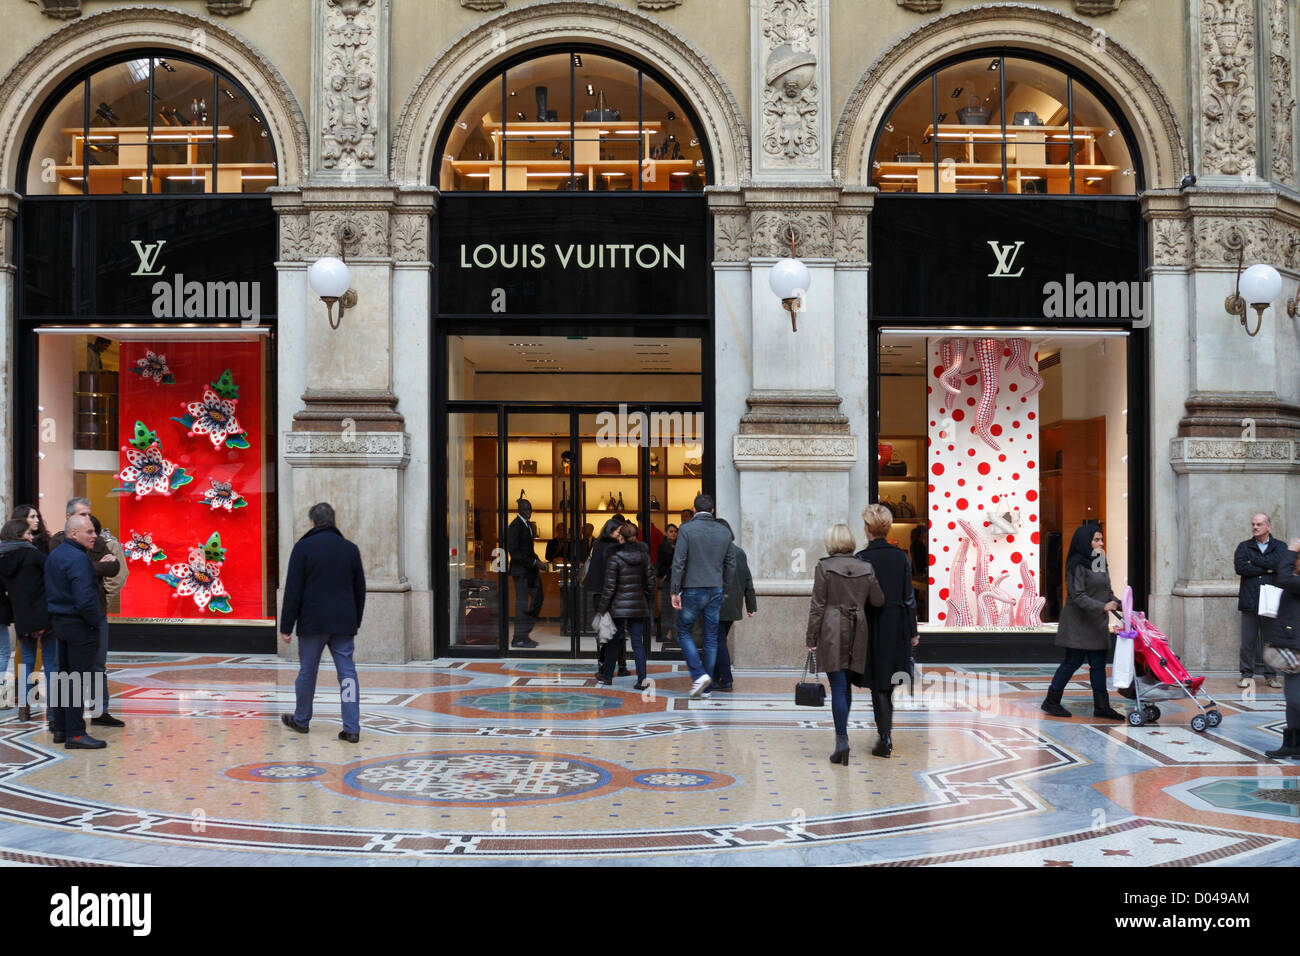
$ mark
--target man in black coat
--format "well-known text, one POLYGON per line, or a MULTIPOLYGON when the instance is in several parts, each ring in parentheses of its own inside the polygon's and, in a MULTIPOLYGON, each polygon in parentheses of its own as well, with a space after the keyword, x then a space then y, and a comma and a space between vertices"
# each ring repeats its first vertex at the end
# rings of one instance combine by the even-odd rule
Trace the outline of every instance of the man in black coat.
POLYGON ((518 501, 518 513, 507 529, 507 551, 509 562, 509 570, 515 594, 514 634, 512 647, 534 648, 539 645, 529 637, 541 607, 541 582, 532 529, 529 523, 532 513, 531 502, 521 497, 518 501))
POLYGON ((308 511, 312 527, 294 546, 288 564, 281 615, 280 636, 287 645, 297 625, 300 669, 295 685, 296 705, 294 715, 282 714, 282 723, 300 733, 308 733, 320 659, 326 645, 330 648, 340 686, 343 729, 337 737, 353 744, 359 741, 359 685, 353 657, 355 638, 361 624, 366 595, 366 584, 359 549, 336 529, 334 511, 328 503, 317 503, 308 511))
MULTIPOLYGON (((1239 662, 1240 675, 1239 686, 1245 688, 1253 685, 1253 674, 1255 658, 1262 648, 1263 622, 1258 613, 1259 596, 1261 584, 1275 585, 1278 564, 1288 553, 1282 542, 1271 536, 1271 522, 1267 515, 1260 513, 1252 516, 1251 523, 1252 537, 1237 546, 1234 556, 1234 571, 1241 577, 1238 607, 1242 614, 1239 662)), ((1270 687, 1280 687, 1281 683, 1276 674, 1265 665, 1265 675, 1270 687)))
POLYGON ((73 515, 67 518, 62 542, 47 558, 44 568, 47 606, 58 643, 58 665, 54 683, 48 690, 52 716, 51 727, 54 743, 63 742, 66 749, 101 749, 106 744, 86 733, 83 711, 85 698, 92 689, 102 616, 89 553, 97 537, 89 516, 73 515))

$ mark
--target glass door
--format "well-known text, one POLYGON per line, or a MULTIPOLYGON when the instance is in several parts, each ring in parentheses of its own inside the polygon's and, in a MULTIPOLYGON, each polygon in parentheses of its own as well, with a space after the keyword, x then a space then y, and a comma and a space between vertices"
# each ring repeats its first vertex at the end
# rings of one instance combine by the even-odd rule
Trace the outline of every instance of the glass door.
POLYGON ((504 549, 498 469, 500 454, 501 415, 495 405, 472 410, 447 412, 447 497, 449 632, 449 647, 452 655, 500 654, 505 638, 502 595, 508 581, 504 549))

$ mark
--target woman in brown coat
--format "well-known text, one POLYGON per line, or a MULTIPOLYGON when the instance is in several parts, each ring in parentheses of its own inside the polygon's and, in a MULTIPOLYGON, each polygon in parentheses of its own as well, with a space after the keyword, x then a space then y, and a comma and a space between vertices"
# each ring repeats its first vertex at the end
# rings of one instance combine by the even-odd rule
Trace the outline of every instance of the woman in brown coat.
POLYGON ((816 565, 806 640, 807 648, 815 653, 819 669, 826 673, 832 694, 832 713, 836 737, 836 748, 829 758, 832 763, 847 765, 849 752, 847 724, 851 703, 850 671, 860 674, 867 670, 868 640, 866 605, 880 607, 884 602, 884 596, 871 565, 854 558, 855 541, 847 524, 836 524, 829 529, 826 536, 827 556, 816 565))
POLYGON ((1073 536, 1067 557, 1066 572, 1067 600, 1061 611, 1055 644, 1067 649, 1065 657, 1054 676, 1041 709, 1056 717, 1071 717, 1071 713, 1061 705, 1061 697, 1069 680, 1086 659, 1089 665, 1095 717, 1116 720, 1126 719, 1111 707, 1108 700, 1105 671, 1106 655, 1109 645, 1109 612, 1119 609, 1119 602, 1112 591, 1106 567, 1102 532, 1095 524, 1087 523, 1078 528, 1073 536))

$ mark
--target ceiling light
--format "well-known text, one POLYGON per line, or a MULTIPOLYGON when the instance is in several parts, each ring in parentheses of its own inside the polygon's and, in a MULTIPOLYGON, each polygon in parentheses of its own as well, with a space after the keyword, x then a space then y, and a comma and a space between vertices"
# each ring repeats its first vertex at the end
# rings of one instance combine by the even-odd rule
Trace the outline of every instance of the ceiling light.
POLYGON ((953 89, 951 94, 951 98, 958 98, 961 94, 964 87, 959 86, 953 89))
POLYGON ((594 96, 595 94, 592 84, 586 84, 586 93, 590 96, 594 96))
POLYGON ((582 68, 582 62, 580 54, 574 53, 572 56, 572 63, 574 67, 578 68, 582 68))
POLYGON ((995 59, 990 62, 988 69, 990 71, 995 71, 999 69, 999 59, 995 59))

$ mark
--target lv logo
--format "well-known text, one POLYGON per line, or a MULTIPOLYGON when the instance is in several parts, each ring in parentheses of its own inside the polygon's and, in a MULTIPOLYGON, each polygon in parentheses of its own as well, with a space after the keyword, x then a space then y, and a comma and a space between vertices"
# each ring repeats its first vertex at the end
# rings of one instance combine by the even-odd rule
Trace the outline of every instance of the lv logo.
POLYGON ((167 240, 160 240, 153 243, 143 244, 138 240, 130 240, 139 259, 139 267, 130 275, 137 276, 155 276, 163 274, 165 267, 153 271, 162 247, 167 240))
POLYGON ((1010 271, 1024 242, 1018 241, 1014 243, 1000 244, 994 240, 989 240, 988 243, 995 255, 997 262, 994 272, 988 274, 988 277, 1020 277, 1024 270, 1023 266, 1017 271, 1013 273, 1010 271))

